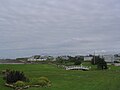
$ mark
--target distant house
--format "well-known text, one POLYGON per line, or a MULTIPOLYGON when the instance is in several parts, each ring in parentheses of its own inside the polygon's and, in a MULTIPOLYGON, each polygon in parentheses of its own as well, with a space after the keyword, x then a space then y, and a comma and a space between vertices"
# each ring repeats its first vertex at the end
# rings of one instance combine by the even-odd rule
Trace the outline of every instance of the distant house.
POLYGON ((42 56, 38 55, 34 55, 36 56, 33 56, 27 59, 29 60, 26 61, 46 61, 47 59, 47 57, 42 56))
MULTIPOLYGON (((103 55, 99 57, 104 58, 104 60, 108 63, 114 62, 115 60, 115 59, 114 55, 103 55)), ((93 58, 93 56, 84 56, 84 61, 91 61, 93 58)))
POLYGON ((115 55, 102 55, 101 58, 105 58, 104 59, 107 63, 111 63, 115 61, 114 56, 115 55))
POLYGON ((70 58, 67 56, 60 56, 62 59, 67 60, 70 58))
POLYGON ((117 62, 120 62, 120 54, 115 54, 114 56, 114 60, 117 62))
POLYGON ((93 58, 93 56, 84 56, 84 61, 91 61, 93 58))
POLYGON ((115 55, 114 59, 116 62, 120 62, 120 57, 116 57, 115 55))

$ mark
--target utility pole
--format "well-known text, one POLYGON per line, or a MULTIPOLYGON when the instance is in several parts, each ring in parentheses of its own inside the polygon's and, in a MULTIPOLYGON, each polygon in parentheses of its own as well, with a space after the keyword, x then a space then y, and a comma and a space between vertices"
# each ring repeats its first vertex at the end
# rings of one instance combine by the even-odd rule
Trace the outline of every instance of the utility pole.
POLYGON ((94 58, 93 56, 94 63, 95 65, 95 50, 94 52, 94 58))

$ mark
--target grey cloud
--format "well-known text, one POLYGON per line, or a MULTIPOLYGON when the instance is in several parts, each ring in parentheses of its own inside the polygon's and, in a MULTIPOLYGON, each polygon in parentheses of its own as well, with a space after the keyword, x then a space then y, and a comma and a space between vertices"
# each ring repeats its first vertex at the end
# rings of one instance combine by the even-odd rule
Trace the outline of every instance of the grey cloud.
POLYGON ((54 55, 61 54, 87 54, 85 53, 96 51, 94 50, 100 51, 105 50, 106 52, 109 51, 115 51, 119 52, 119 48, 120 40, 119 42, 120 34, 120 30, 119 32, 120 24, 120 1, 118 0, 108 0, 110 1, 104 0, 0 0, 0 37, 1 35, 0 42, 0 51, 1 57, 10 57, 27 56, 35 54, 39 54, 46 53, 54 55), (13 54, 8 54, 11 53, 13 54))

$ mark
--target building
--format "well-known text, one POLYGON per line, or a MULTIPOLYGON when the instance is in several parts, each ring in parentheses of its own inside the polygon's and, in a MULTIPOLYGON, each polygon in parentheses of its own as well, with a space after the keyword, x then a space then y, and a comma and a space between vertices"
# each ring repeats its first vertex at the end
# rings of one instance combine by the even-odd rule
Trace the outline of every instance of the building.
POLYGON ((104 60, 108 63, 113 63, 115 61, 114 56, 115 55, 103 55, 99 57, 104 58, 104 60))
POLYGON ((38 55, 34 55, 36 56, 33 56, 27 59, 29 60, 26 61, 46 61, 47 59, 47 57, 38 55))
POLYGON ((114 57, 115 62, 120 62, 120 54, 115 54, 114 57))
POLYGON ((93 58, 93 56, 84 56, 84 61, 91 61, 93 58))

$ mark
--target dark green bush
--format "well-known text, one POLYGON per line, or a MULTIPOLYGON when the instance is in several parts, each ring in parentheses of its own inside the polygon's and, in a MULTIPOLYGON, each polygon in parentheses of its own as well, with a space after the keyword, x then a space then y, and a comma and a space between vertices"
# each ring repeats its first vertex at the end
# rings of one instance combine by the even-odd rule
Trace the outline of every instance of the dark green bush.
POLYGON ((15 83, 18 81, 26 81, 24 82, 28 81, 28 78, 23 74, 25 73, 18 71, 13 71, 15 70, 11 71, 6 75, 6 83, 10 84, 15 83))

